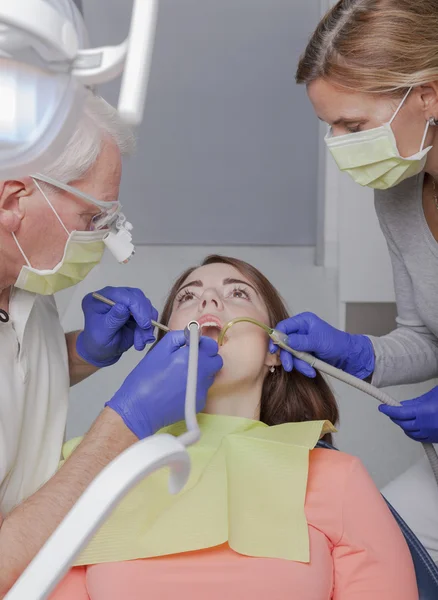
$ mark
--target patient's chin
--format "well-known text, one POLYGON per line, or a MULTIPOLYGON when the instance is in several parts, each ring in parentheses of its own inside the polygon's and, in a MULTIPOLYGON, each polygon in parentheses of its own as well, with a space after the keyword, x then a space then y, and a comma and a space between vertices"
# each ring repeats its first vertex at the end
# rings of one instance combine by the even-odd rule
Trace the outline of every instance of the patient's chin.
POLYGON ((241 354, 235 349, 224 346, 219 348, 219 354, 223 360, 223 365, 220 371, 216 373, 211 389, 233 392, 231 391, 240 387, 243 385, 248 386, 252 381, 256 381, 258 377, 257 367, 242 359, 241 354))

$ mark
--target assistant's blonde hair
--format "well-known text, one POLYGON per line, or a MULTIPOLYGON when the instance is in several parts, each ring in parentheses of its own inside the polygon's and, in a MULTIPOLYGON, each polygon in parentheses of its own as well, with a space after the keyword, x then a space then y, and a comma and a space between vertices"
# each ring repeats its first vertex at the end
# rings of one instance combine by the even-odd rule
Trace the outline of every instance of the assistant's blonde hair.
POLYGON ((399 95, 407 88, 438 80, 438 0, 339 0, 322 19, 315 30, 299 63, 296 75, 296 82, 308 84, 319 78, 324 78, 341 87, 361 92, 399 95))

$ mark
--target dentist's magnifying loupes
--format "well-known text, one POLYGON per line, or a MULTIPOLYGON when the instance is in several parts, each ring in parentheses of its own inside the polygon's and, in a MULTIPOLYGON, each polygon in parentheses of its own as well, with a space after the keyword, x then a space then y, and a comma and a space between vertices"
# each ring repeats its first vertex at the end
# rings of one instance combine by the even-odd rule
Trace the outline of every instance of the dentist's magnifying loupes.
POLYGON ((188 480, 190 472, 190 459, 186 447, 197 442, 201 438, 196 415, 196 401, 200 327, 196 321, 191 321, 187 326, 185 332, 187 343, 189 347, 189 361, 185 401, 185 416, 187 431, 177 438, 169 434, 156 434, 138 442, 126 450, 102 470, 85 491, 20 577, 6 596, 6 600, 42 600, 47 598, 70 568, 75 559, 126 494, 140 481, 160 468, 169 467, 169 492, 175 494, 182 490, 188 480))
POLYGON ((72 133, 82 109, 86 87, 110 81, 123 73, 118 104, 119 114, 131 125, 138 125, 142 119, 155 31, 158 0, 134 0, 129 34, 125 41, 118 45, 80 50, 78 32, 70 21, 44 0, 0 0, 0 179, 23 176, 40 171, 59 155, 72 133))

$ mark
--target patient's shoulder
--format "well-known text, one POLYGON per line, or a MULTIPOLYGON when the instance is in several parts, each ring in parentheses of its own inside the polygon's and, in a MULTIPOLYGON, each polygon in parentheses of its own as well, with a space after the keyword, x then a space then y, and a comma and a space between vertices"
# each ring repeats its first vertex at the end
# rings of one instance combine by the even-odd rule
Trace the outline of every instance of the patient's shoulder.
POLYGON ((362 462, 358 458, 349 454, 335 450, 323 448, 316 448, 310 451, 309 470, 309 474, 311 471, 314 477, 326 477, 329 473, 331 478, 336 477, 345 477, 346 474, 362 462))
POLYGON ((351 490, 352 484, 359 494, 360 490, 373 488, 378 495, 377 489, 362 463, 358 458, 342 452, 328 449, 316 448, 310 452, 308 482, 305 507, 308 522, 325 532, 331 537, 336 537, 338 529, 342 528, 343 511, 345 502, 351 502, 351 490))

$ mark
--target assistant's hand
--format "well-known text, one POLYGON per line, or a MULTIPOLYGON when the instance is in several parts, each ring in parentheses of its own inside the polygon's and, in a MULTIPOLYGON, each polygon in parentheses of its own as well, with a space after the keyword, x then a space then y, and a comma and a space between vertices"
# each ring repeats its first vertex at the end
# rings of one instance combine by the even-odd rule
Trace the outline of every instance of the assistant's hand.
MULTIPOLYGON (((349 334, 333 327, 312 313, 303 313, 280 322, 275 328, 288 335, 288 345, 293 349, 300 351, 309 352, 325 362, 361 379, 368 377, 374 370, 375 359, 372 343, 366 336, 349 334)), ((294 368, 308 377, 316 377, 316 371, 306 363, 293 357, 289 352, 281 349, 280 356, 285 371, 290 371, 294 368)), ((279 348, 271 341, 270 350, 273 354, 279 348)))
MULTIPOLYGON (((188 366, 189 351, 183 331, 171 331, 145 356, 127 378, 113 398, 106 404, 120 415, 129 429, 140 439, 150 436, 163 427, 184 419, 184 411, 188 366)), ((218 344, 210 338, 201 337, 199 347, 196 410, 200 412, 205 406, 208 390, 212 384, 216 373, 222 368, 223 362, 218 352, 218 344)))
POLYGON ((144 349, 147 344, 155 341, 151 319, 157 320, 159 314, 142 291, 136 288, 120 287, 106 287, 98 292, 117 303, 112 307, 96 299, 90 294, 84 297, 82 304, 85 320, 84 330, 78 336, 76 346, 77 353, 87 362, 97 367, 103 367, 111 365, 118 361, 122 354, 134 345, 135 349, 140 351, 144 349))
POLYGON ((399 407, 383 405, 378 406, 379 411, 389 416, 394 423, 400 426, 407 436, 416 441, 428 443, 438 443, 438 386, 423 395, 413 400, 403 401, 399 407))

